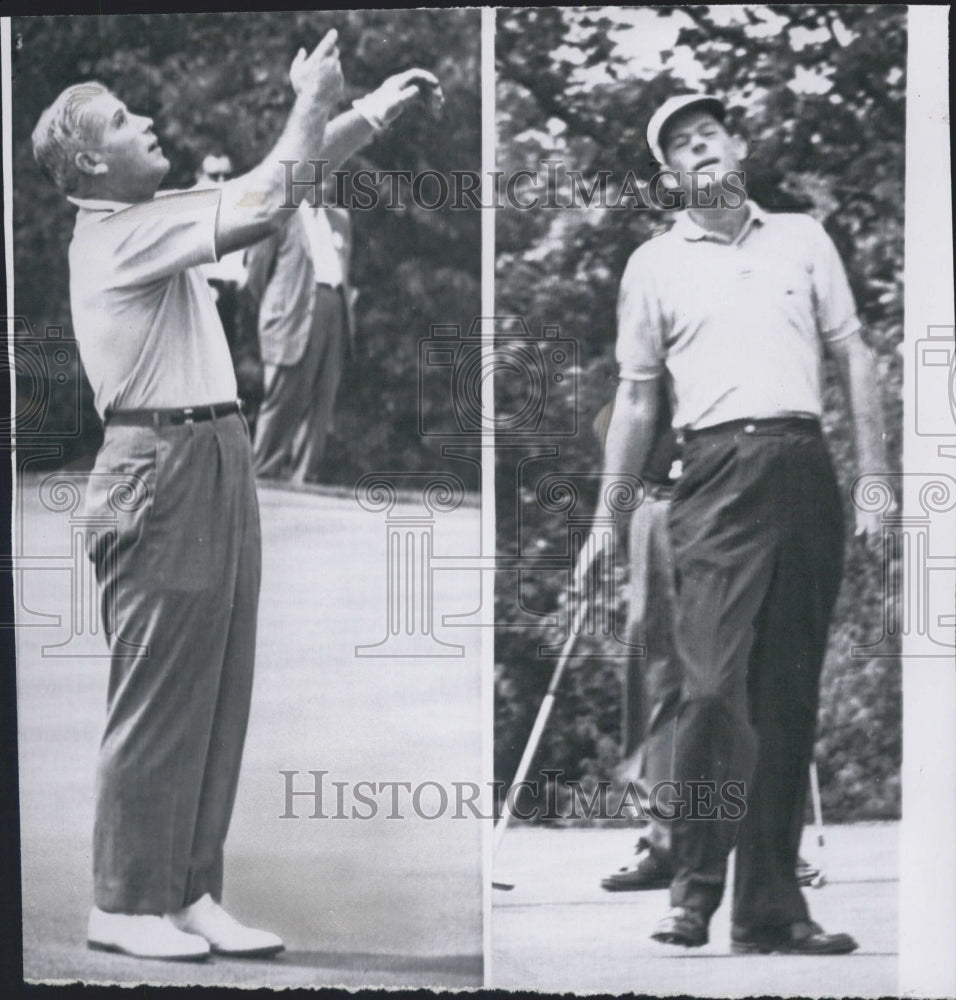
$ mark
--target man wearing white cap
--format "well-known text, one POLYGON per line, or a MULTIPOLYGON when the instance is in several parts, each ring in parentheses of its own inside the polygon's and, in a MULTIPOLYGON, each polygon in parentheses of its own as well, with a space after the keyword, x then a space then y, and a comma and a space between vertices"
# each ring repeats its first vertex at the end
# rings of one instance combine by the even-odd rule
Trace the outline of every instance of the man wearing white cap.
MULTIPOLYGON (((651 447, 662 380, 672 399, 674 427, 683 431, 683 469, 672 498, 670 525, 676 580, 676 635, 683 685, 678 715, 674 777, 680 786, 672 823, 671 910, 651 936, 665 943, 699 947, 708 941, 708 924, 723 895, 729 850, 737 846, 731 937, 735 953, 842 954, 858 947, 848 934, 827 934, 810 919, 795 873, 827 631, 842 572, 843 514, 833 470, 821 434, 823 350, 831 354, 850 402, 860 471, 886 468, 876 368, 864 342, 842 263, 825 230, 807 215, 770 215, 740 193, 746 141, 727 130, 723 103, 707 95, 687 95, 666 101, 647 125, 648 147, 694 198, 667 233, 646 243, 631 256, 621 283, 617 353, 621 379, 606 445, 605 472, 616 475, 642 473, 651 447), (747 805, 742 816, 727 806, 742 790, 747 805)), ((857 511, 857 534, 875 533, 875 516, 857 511)))

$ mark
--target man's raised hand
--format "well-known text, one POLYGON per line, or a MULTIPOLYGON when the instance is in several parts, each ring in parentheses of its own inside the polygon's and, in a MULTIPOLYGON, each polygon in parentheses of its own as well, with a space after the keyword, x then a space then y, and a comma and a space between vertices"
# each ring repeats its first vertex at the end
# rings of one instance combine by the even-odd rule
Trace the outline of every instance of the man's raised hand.
POLYGON ((289 73, 290 82, 296 94, 331 107, 341 98, 344 84, 337 45, 337 30, 331 29, 321 40, 311 54, 307 56, 304 49, 300 49, 291 65, 289 73))
POLYGON ((444 99, 439 81, 433 74, 425 70, 415 68, 396 74, 386 79, 377 89, 356 103, 370 119, 384 126, 395 120, 414 100, 421 97, 430 113, 436 115, 440 112, 444 99))

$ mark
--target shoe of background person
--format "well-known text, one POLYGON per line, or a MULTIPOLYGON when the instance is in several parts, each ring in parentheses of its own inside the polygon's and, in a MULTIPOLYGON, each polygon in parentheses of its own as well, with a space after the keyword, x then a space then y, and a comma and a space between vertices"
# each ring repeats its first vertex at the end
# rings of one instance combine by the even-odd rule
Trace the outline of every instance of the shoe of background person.
POLYGON ((822 870, 806 860, 802 857, 798 857, 796 865, 796 876, 798 884, 802 887, 811 887, 818 888, 825 884, 825 875, 822 870))
POLYGON ((636 858, 631 864, 623 867, 602 879, 601 886, 607 891, 640 891, 667 888, 672 880, 673 872, 669 863, 656 850, 640 842, 636 849, 636 858))
POLYGON ((177 928, 165 918, 157 915, 142 915, 109 913, 94 907, 89 914, 87 944, 92 949, 119 953, 139 958, 156 959, 175 961, 203 961, 210 955, 210 946, 204 938, 177 928))
POLYGON ((200 936, 207 941, 214 954, 237 957, 270 957, 285 949, 282 940, 273 933, 247 927, 233 918, 207 893, 192 904, 167 916, 174 926, 187 933, 200 936))
MULTIPOLYGON (((630 864, 603 878, 600 885, 607 891, 639 891, 654 890, 668 887, 672 879, 673 871, 667 859, 641 840, 636 847, 636 859, 630 864)), ((802 888, 810 886, 818 888, 825 884, 825 875, 822 870, 801 857, 798 857, 795 872, 798 883, 802 888)))
POLYGON ((651 938, 662 943, 680 945, 687 947, 699 947, 708 943, 708 919, 701 911, 686 907, 673 907, 669 912, 658 924, 651 938))
POLYGON ((841 955, 850 953, 859 946, 850 935, 844 933, 828 934, 815 922, 805 921, 779 927, 761 928, 742 928, 734 926, 731 932, 731 946, 733 954, 768 954, 841 955))

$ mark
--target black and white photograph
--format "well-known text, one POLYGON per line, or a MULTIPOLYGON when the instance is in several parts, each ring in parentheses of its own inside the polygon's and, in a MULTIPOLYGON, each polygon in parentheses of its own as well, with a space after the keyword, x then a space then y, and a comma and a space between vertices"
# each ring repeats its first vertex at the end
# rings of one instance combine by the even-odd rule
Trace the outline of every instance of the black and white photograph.
MULTIPOLYGON (((904 179, 907 168, 908 10, 900 5, 716 6, 498 9, 496 37, 497 167, 509 181, 496 228, 497 405, 496 510, 495 777, 501 784, 495 842, 490 986, 551 991, 706 995, 895 995, 899 991, 902 639, 928 626, 941 658, 952 667, 952 589, 939 591, 924 622, 896 616, 915 597, 900 590, 915 535, 901 516, 904 348, 904 179)), ((956 777, 937 790, 939 816, 951 815, 956 777)), ((936 475, 938 513, 956 482, 936 475)), ((952 891, 952 846, 937 872, 952 891)), ((952 328, 937 342, 952 364, 952 328)), ((947 555, 943 534, 919 542, 947 555)))
POLYGON ((194 11, 9 0, 0 18, 5 290, 0 450, 4 799, 0 933, 13 990, 200 988, 527 993, 544 995, 956 997, 956 381, 948 7, 890 4, 577 5, 194 11))
POLYGON ((446 451, 453 413, 440 358, 433 379, 420 379, 420 359, 440 329, 468 329, 480 306, 480 216, 438 200, 435 180, 480 168, 479 12, 407 10, 239 14, 19 17, 9 22, 12 131, 16 502, 14 528, 24 973, 26 980, 268 986, 474 986, 482 984, 481 827, 467 805, 481 782, 479 632, 467 623, 480 606, 478 574, 462 562, 479 554, 479 455, 466 438, 454 456, 446 451))

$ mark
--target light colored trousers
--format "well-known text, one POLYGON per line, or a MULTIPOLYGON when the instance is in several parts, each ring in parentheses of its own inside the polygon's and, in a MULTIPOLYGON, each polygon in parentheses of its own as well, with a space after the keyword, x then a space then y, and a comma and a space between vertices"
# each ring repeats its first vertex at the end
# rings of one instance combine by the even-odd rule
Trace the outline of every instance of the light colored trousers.
POLYGON ((94 841, 95 905, 108 912, 160 914, 186 906, 207 892, 221 898, 224 844, 234 802, 251 698, 261 562, 260 528, 247 427, 241 414, 220 418, 176 427, 108 426, 87 493, 87 515, 102 516, 112 529, 89 534, 89 549, 102 590, 102 609, 111 655, 106 725, 98 757, 94 841))

